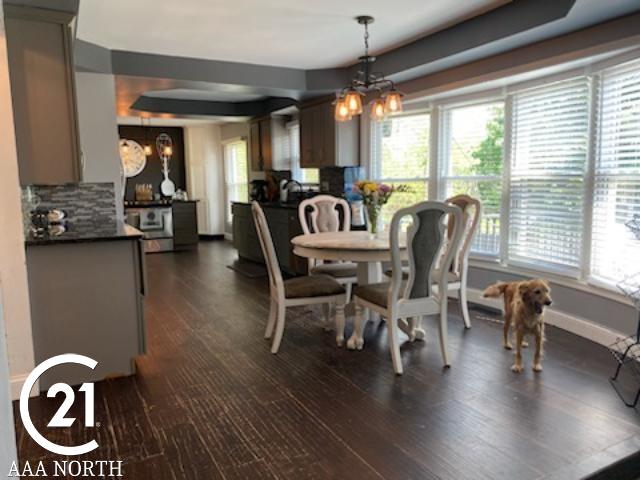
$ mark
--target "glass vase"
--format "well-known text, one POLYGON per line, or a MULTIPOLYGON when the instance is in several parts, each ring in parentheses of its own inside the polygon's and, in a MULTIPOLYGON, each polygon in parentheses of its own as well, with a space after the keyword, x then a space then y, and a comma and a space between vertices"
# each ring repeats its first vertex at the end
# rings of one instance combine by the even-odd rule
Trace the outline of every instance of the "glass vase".
POLYGON ((381 231, 381 205, 367 205, 366 209, 367 215, 367 228, 369 233, 375 236, 381 231))

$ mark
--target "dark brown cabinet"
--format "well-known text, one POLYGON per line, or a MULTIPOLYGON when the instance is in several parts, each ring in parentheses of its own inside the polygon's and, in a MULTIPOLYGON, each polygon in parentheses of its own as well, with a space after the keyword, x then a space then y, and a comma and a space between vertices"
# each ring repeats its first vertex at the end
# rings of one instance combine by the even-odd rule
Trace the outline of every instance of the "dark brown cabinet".
MULTIPOLYGON (((307 273, 307 260, 295 255, 290 240, 294 237, 303 233, 298 217, 296 209, 273 207, 263 207, 272 237, 279 264, 283 272, 292 275, 307 273)), ((233 243, 238 252, 240 258, 257 262, 264 263, 264 256, 263 256, 251 210, 251 205, 243 203, 233 203, 232 207, 233 219, 233 243)))
POLYGON ((5 19, 8 55, 20 180, 21 185, 40 184, 60 184, 80 181, 82 176, 76 105, 75 84, 70 26, 73 16, 61 12, 5 5, 5 19))
POLYGON ((172 207, 173 229, 173 238, 174 250, 186 250, 196 248, 199 239, 197 221, 197 203, 194 201, 181 201, 179 202, 173 202, 172 207))
POLYGON ((271 118, 267 117, 261 119, 255 120, 250 123, 250 161, 252 171, 262 171, 272 169, 272 150, 271 127, 271 118))
POLYGON ((337 166, 343 167, 359 165, 359 116, 348 122, 336 122, 334 118, 334 108, 331 102, 325 102, 309 104, 300 109, 300 163, 302 168, 317 168, 337 166))

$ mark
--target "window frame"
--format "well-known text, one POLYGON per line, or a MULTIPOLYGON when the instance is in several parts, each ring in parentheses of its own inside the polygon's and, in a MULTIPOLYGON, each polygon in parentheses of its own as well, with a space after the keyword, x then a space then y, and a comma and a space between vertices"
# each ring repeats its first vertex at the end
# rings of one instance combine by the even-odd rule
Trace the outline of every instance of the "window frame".
POLYGON ((224 218, 225 226, 228 230, 231 225, 232 215, 229 213, 231 208, 230 203, 238 200, 232 200, 229 193, 231 188, 243 187, 246 184, 248 189, 250 163, 248 156, 248 139, 245 137, 236 137, 222 141, 222 153, 224 193, 225 203, 224 218), (229 180, 230 171, 228 161, 226 157, 226 149, 233 144, 244 144, 247 167, 245 172, 246 182, 230 183, 229 180))
MULTIPOLYGON (((502 186, 500 221, 501 228, 499 252, 498 257, 471 251, 470 257, 473 264, 502 269, 510 268, 512 272, 545 273, 556 278, 561 283, 602 290, 601 295, 629 303, 618 291, 615 283, 623 279, 610 280, 592 275, 593 241, 592 237, 596 172, 598 158, 598 141, 600 133, 599 113, 602 76, 607 69, 636 61, 638 49, 583 67, 571 68, 549 75, 543 75, 524 81, 505 82, 505 86, 478 91, 470 94, 454 95, 439 94, 431 100, 423 98, 407 100, 401 116, 429 113, 431 121, 429 171, 424 179, 428 184, 428 199, 442 199, 445 195, 447 182, 464 178, 444 175, 443 165, 447 111, 456 108, 504 101, 504 124, 502 186), (574 276, 564 268, 555 269, 549 264, 520 262, 509 258, 509 240, 511 205, 511 173, 513 160, 512 141, 514 94, 558 82, 573 79, 584 76, 588 81, 588 135, 586 155, 586 172, 584 178, 584 212, 582 218, 582 250, 579 260, 579 266, 574 276)), ((368 175, 379 181, 395 182, 424 180, 411 178, 403 179, 376 179, 376 168, 372 154, 373 124, 368 118, 363 117, 362 132, 368 132, 364 149, 368 175)), ((480 176, 472 176, 470 180, 479 180, 480 176)), ((498 178, 490 175, 489 179, 498 178)))

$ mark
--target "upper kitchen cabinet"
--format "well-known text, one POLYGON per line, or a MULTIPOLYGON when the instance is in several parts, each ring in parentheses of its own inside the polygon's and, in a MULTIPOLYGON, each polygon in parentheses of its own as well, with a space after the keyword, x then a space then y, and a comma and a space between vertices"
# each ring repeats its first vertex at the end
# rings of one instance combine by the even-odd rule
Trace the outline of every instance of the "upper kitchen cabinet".
POLYGON ((255 120, 250 123, 250 161, 252 171, 263 171, 272 169, 272 149, 271 126, 271 117, 267 117, 255 120))
POLYGON ((326 102, 309 104, 300 109, 300 162, 302 168, 319 168, 336 166, 340 167, 355 166, 359 165, 359 117, 347 122, 336 122, 334 118, 334 108, 331 102, 326 102))
POLYGON ((53 11, 4 5, 10 77, 20 180, 21 185, 40 184, 59 184, 80 181, 82 173, 80 155, 70 22, 74 19, 72 15, 53 11))

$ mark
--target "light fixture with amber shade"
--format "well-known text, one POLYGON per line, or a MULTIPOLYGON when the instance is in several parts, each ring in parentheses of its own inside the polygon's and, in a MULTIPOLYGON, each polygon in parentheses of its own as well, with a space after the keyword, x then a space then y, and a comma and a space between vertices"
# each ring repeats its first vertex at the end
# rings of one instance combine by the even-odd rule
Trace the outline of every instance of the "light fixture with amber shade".
POLYGON ((349 121, 355 116, 363 113, 363 97, 373 89, 377 90, 379 97, 371 102, 370 118, 375 121, 382 121, 387 115, 402 112, 403 108, 402 103, 403 94, 397 90, 393 81, 385 78, 382 74, 371 72, 371 66, 376 60, 374 56, 369 55, 369 35, 368 26, 374 22, 373 16, 359 16, 355 18, 364 28, 364 39, 365 51, 363 56, 359 57, 362 67, 357 73, 349 85, 336 94, 335 109, 335 120, 340 122, 349 121))

